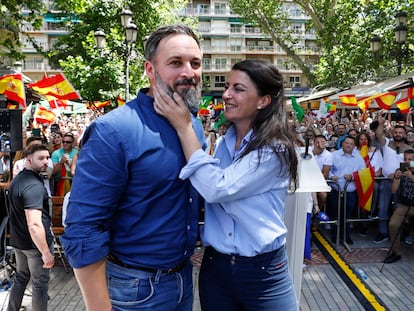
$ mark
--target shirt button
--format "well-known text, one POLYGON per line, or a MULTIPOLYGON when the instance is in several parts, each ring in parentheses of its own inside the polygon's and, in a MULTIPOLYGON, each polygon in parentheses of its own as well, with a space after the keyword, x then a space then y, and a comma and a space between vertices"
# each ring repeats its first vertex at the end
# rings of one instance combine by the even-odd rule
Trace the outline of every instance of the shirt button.
POLYGON ((228 236, 232 236, 232 235, 231 231, 229 234, 228 232, 228 236))
POLYGON ((184 256, 187 255, 187 251, 185 251, 184 254, 184 256))
POLYGON ((189 224, 187 227, 187 230, 191 230, 189 229, 191 228, 189 224))
POLYGON ((193 201, 191 197, 189 199, 189 203, 193 203, 191 202, 193 201))

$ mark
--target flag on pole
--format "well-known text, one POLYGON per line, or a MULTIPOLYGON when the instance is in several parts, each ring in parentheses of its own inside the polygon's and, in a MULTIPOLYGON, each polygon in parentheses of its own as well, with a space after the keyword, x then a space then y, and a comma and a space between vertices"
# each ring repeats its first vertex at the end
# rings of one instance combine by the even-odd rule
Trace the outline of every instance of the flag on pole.
POLYGON ((106 100, 108 101, 95 101, 93 102, 93 106, 97 109, 99 109, 105 107, 110 106, 110 100, 106 100))
POLYGON ((56 117, 56 115, 51 111, 44 107, 39 104, 40 105, 37 105, 34 115, 34 120, 38 123, 49 123, 47 124, 53 123, 56 117))
POLYGON ((409 87, 407 90, 407 97, 408 97, 411 104, 411 107, 414 107, 414 87, 409 87))
POLYGON ((44 95, 49 104, 52 109, 57 109, 59 108, 66 109, 67 105, 67 100, 65 100, 59 99, 53 96, 49 95, 44 95))
POLYGON ((360 151, 360 155, 361 155, 365 162, 366 167, 372 166, 371 165, 369 156, 369 152, 367 144, 363 144, 361 147, 360 151))
POLYGON ((25 106, 25 92, 23 79, 21 74, 20 73, 16 74, 12 74, 6 75, 0 77, 0 94, 3 94, 10 100, 17 102, 22 105, 23 109, 25 106))
POLYGON ((395 99, 398 94, 394 92, 386 92, 388 93, 383 93, 376 97, 375 100, 379 107, 386 110, 390 110, 393 103, 395 99))
POLYGON ((348 94, 344 95, 341 95, 339 96, 341 100, 342 105, 347 106, 357 106, 357 99, 355 95, 356 94, 348 94))
POLYGON ((58 99, 67 100, 82 99, 78 93, 71 84, 62 73, 50 77, 44 78, 36 82, 29 84, 28 86, 42 95, 48 95, 53 96, 58 99))
POLYGON ((353 176, 357 191, 359 200, 359 206, 365 210, 370 211, 371 209, 373 193, 375 177, 374 167, 370 166, 358 171, 353 173, 353 176))
POLYGON ((402 114, 405 114, 409 112, 410 106, 410 101, 408 97, 404 98, 399 100, 395 103, 396 105, 400 110, 402 114))
POLYGON ((122 99, 120 95, 118 95, 116 101, 117 99, 117 103, 118 107, 119 107, 125 104, 126 101, 123 99, 122 99))
POLYGON ((292 105, 292 106, 295 112, 296 117, 300 123, 302 120, 304 116, 304 111, 301 106, 297 103, 296 98, 293 96, 290 97, 292 105))

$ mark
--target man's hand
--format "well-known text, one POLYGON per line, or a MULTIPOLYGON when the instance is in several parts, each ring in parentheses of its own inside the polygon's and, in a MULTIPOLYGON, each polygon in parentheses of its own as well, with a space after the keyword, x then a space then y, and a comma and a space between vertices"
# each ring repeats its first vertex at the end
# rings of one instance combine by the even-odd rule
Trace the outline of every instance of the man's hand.
POLYGON ((42 254, 42 259, 44 263, 43 266, 43 268, 52 268, 54 265, 54 256, 49 252, 45 253, 47 254, 42 254))

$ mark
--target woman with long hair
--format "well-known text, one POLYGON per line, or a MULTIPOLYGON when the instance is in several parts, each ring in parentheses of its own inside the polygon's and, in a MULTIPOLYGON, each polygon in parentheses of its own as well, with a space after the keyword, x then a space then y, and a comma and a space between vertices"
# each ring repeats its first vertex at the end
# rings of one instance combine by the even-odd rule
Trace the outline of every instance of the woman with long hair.
MULTIPOLYGON (((285 202, 290 184, 296 186, 298 162, 292 137, 288 130, 286 109, 284 100, 282 76, 272 64, 258 60, 245 60, 234 65, 223 93, 225 118, 232 123, 224 137, 217 145, 213 156, 209 156, 202 150, 191 125, 190 113, 177 92, 170 97, 160 84, 154 92, 156 111, 167 119, 176 130, 188 162, 179 175, 183 179, 189 178, 193 185, 205 199, 205 223, 202 234, 202 242, 206 246, 200 273, 199 287, 202 310, 256 310, 267 311, 280 309, 297 310, 297 304, 292 282, 288 273, 288 262, 285 247, 287 229, 284 223, 285 202)), ((182 86, 190 88, 190 84, 182 86)))

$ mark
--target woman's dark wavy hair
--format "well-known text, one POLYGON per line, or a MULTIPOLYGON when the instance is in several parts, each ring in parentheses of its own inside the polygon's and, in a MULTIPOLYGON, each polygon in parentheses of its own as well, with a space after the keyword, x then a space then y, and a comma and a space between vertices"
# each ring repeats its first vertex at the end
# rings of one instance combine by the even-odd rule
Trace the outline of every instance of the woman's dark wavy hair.
POLYGON ((285 162, 288 166, 288 171, 295 188, 297 187, 297 174, 298 160, 296 154, 294 143, 294 139, 288 131, 286 106, 284 97, 283 82, 283 77, 279 72, 271 63, 259 60, 245 60, 235 64, 232 68, 232 71, 237 70, 246 73, 255 85, 259 96, 264 96, 269 95, 271 98, 271 103, 266 107, 259 110, 256 117, 253 122, 253 137, 246 149, 241 154, 240 158, 254 150, 258 150, 260 163, 262 149, 269 145, 283 166, 285 162), (285 149, 286 151, 281 153, 285 149))

